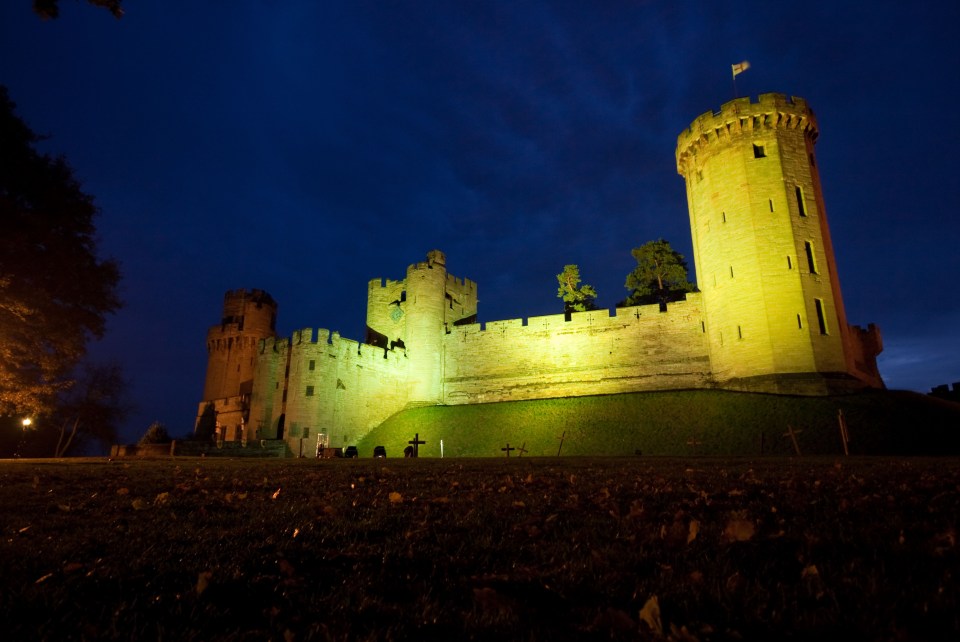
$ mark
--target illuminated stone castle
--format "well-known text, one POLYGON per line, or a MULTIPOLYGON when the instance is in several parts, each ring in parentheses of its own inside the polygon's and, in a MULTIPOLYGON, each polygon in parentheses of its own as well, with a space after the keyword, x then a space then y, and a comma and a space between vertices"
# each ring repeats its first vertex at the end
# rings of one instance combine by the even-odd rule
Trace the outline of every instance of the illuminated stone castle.
POLYGON ((353 443, 391 415, 410 406, 444 404, 449 405, 674 389, 712 388, 795 394, 827 394, 883 385, 875 360, 882 348, 879 329, 850 326, 846 321, 814 152, 819 127, 805 100, 767 93, 754 103, 739 98, 697 118, 678 138, 676 166, 686 181, 698 290, 663 310, 653 305, 477 323, 477 284, 448 274, 444 253, 432 250, 425 261, 408 266, 404 280, 372 280, 368 286, 366 337, 362 343, 322 329, 302 329, 283 339, 274 335, 277 305, 263 290, 239 290, 226 293, 223 320, 208 331, 208 371, 197 423, 215 421, 221 439, 286 439, 294 452, 311 452, 320 434, 330 447, 353 443))

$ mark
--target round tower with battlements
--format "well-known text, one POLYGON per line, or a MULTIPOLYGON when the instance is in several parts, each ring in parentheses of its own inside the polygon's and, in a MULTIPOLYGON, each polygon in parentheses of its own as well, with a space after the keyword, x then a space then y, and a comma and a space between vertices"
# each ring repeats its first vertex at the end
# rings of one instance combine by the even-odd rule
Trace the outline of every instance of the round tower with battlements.
POLYGON ((826 388, 847 386, 855 375, 853 342, 845 315, 814 150, 819 131, 814 113, 803 99, 765 93, 755 102, 743 97, 724 104, 719 111, 701 115, 679 136, 676 152, 678 172, 685 178, 697 279, 703 298, 712 369, 717 382, 726 387, 782 392, 823 393, 826 388))
POLYGON ((209 401, 247 394, 251 391, 259 340, 276 336, 275 330, 277 305, 267 292, 254 289, 229 291, 225 294, 222 318, 220 324, 211 327, 207 334, 208 365, 202 401, 209 401))
POLYGON ((427 261, 410 265, 407 270, 406 281, 406 326, 405 349, 409 362, 410 404, 436 404, 442 401, 443 361, 443 340, 445 333, 445 302, 447 273, 444 253, 438 250, 428 252, 427 261))

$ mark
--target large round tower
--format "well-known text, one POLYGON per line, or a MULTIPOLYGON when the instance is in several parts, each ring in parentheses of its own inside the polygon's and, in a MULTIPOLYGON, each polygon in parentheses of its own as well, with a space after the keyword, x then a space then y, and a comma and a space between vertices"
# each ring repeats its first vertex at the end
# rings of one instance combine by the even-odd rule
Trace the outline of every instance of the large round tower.
POLYGON ((814 152, 819 129, 813 112, 803 99, 764 93, 756 103, 745 97, 724 104, 719 112, 702 114, 679 136, 676 154, 678 172, 685 177, 698 286, 702 290, 713 375, 724 386, 785 392, 823 392, 829 381, 846 379, 832 375, 854 373, 853 356, 814 152))
POLYGON ((443 346, 447 273, 444 253, 438 250, 428 252, 427 261, 408 266, 406 280, 406 326, 405 349, 409 360, 410 402, 415 404, 440 403, 442 396, 443 364, 443 346))
POLYGON ((227 398, 249 393, 251 389, 259 340, 275 336, 277 305, 269 294, 264 291, 255 289, 228 291, 225 296, 221 323, 210 328, 207 335, 208 364, 203 397, 204 401, 227 398))

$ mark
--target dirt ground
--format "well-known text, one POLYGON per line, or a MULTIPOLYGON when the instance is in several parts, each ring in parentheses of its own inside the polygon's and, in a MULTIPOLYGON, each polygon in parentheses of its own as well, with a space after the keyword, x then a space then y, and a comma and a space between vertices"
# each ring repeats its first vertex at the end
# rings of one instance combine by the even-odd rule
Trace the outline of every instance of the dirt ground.
POLYGON ((827 636, 861 640, 960 640, 960 557, 956 543, 960 513, 960 459, 833 458, 827 459, 521 458, 506 459, 332 460, 41 460, 0 462, 0 604, 6 639, 387 640, 595 640, 795 640, 827 636))

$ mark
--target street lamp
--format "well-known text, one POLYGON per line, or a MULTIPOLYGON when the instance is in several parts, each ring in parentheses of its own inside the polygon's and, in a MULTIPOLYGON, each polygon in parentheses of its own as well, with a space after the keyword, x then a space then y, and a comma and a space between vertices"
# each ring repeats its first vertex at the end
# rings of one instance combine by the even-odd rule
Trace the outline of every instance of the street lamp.
POLYGON ((26 439, 27 432, 29 428, 32 424, 32 419, 28 417, 22 419, 22 429, 23 427, 22 435, 16 450, 13 457, 17 459, 21 457, 22 450, 26 439))

